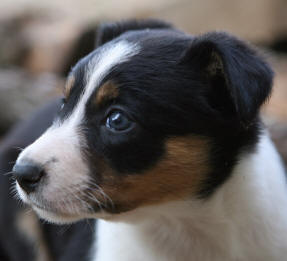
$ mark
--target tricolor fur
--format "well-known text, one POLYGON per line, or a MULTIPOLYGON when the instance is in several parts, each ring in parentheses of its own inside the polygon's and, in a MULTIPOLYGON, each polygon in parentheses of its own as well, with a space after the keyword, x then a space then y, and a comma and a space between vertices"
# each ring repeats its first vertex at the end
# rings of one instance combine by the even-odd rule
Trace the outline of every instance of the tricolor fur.
POLYGON ((22 199, 33 207, 41 217, 53 222, 65 223, 85 218, 99 218, 97 235, 90 253, 92 261, 131 260, 238 260, 284 260, 287 253, 287 196, 285 174, 279 158, 258 115, 260 107, 270 95, 272 84, 272 71, 255 50, 237 38, 221 32, 210 33, 197 37, 188 35, 164 23, 156 21, 131 21, 102 27, 98 34, 98 48, 78 62, 69 75, 65 89, 65 99, 62 108, 52 126, 37 140, 21 153, 14 168, 18 191, 22 199), (26 191, 18 176, 24 166, 36 166, 41 172, 40 179, 30 181, 33 189, 26 191))

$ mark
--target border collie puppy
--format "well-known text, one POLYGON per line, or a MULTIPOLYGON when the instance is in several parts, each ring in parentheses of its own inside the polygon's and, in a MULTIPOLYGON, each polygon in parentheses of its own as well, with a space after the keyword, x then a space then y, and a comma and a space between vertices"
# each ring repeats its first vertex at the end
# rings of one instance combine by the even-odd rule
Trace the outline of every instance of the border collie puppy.
POLYGON ((132 21, 102 26, 98 34, 97 49, 79 61, 69 74, 65 89, 65 97, 62 108, 51 127, 38 139, 21 153, 13 169, 21 199, 32 206, 39 216, 51 222, 66 223, 86 218, 98 218, 97 231, 89 259, 95 261, 141 261, 194 260, 208 261, 287 260, 287 192, 286 179, 282 163, 259 117, 259 109, 271 93, 273 72, 254 49, 231 35, 220 32, 213 32, 196 37, 181 32, 162 22, 149 20, 145 21, 132 21))

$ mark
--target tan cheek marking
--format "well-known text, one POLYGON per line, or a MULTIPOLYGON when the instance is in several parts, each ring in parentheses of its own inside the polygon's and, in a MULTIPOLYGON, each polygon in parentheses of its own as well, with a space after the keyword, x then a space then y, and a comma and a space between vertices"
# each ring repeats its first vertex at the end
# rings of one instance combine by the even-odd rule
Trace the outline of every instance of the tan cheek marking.
POLYGON ((75 77, 72 75, 70 75, 67 79, 64 90, 64 94, 66 98, 68 98, 72 89, 72 88, 74 85, 75 81, 75 77))
POLYGON ((104 191, 114 202, 116 207, 116 211, 127 211, 139 206, 154 204, 175 200, 178 200, 190 197, 199 191, 200 184, 203 182, 210 168, 208 162, 209 144, 206 138, 192 136, 184 137, 170 138, 166 144, 166 154, 162 160, 152 169, 144 173, 119 178, 109 170, 104 174, 102 187, 104 191))
POLYGON ((111 81, 108 81, 102 85, 99 89, 96 95, 95 102, 97 106, 100 106, 109 100, 114 99, 119 96, 119 91, 116 85, 111 81))

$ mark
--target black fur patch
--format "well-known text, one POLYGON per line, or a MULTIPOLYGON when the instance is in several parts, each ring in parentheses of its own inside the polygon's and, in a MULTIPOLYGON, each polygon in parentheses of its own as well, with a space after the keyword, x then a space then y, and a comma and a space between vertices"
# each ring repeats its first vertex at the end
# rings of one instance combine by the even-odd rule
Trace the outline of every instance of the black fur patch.
MULTIPOLYGON (((171 28, 166 24, 150 22, 135 22, 130 23, 113 24, 103 28, 97 45, 100 45, 115 38, 135 43, 140 47, 140 52, 128 61, 112 68, 103 81, 112 80, 117 86, 119 90, 118 97, 110 101, 99 110, 95 110, 90 101, 87 105, 84 125, 85 133, 89 147, 90 162, 93 172, 100 173, 94 163, 94 157, 102 160, 112 167, 118 175, 137 175, 152 167, 164 156, 166 139, 175 136, 181 136, 191 134, 206 137, 211 141, 211 152, 208 156, 210 160, 211 170, 207 179, 199 190, 199 197, 207 197, 229 177, 240 153, 254 149, 260 133, 260 120, 258 116, 259 108, 268 97, 271 91, 273 72, 252 48, 236 38, 225 33, 211 33, 198 37, 193 37, 171 28), (107 113, 112 107, 119 107, 125 111, 136 124, 132 132, 112 133, 104 125, 107 113)), ((82 77, 86 63, 93 55, 89 55, 76 66, 75 77, 82 77)), ((75 90, 75 97, 71 92, 72 99, 76 100, 77 95, 75 90)), ((82 83, 78 79, 79 89, 82 83)))

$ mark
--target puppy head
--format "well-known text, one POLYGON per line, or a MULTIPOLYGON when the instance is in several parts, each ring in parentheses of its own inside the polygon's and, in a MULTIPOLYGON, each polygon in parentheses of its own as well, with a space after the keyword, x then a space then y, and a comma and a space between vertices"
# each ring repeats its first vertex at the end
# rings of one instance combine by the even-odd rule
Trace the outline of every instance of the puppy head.
POLYGON ((23 151, 17 161, 16 166, 37 165, 43 175, 34 182, 33 191, 26 192, 20 181, 17 185, 21 198, 32 206, 42 217, 55 222, 67 222, 87 217, 109 217, 144 206, 160 204, 164 202, 208 197, 228 178, 240 152, 244 149, 253 148, 258 134, 258 110, 271 91, 272 73, 268 66, 259 58, 255 51, 239 40, 225 33, 211 33, 198 37, 192 37, 174 29, 166 24, 155 21, 147 21, 139 22, 132 21, 124 23, 103 26, 99 32, 98 48, 78 62, 69 75, 65 89, 65 99, 62 108, 52 126, 37 140, 23 151))

